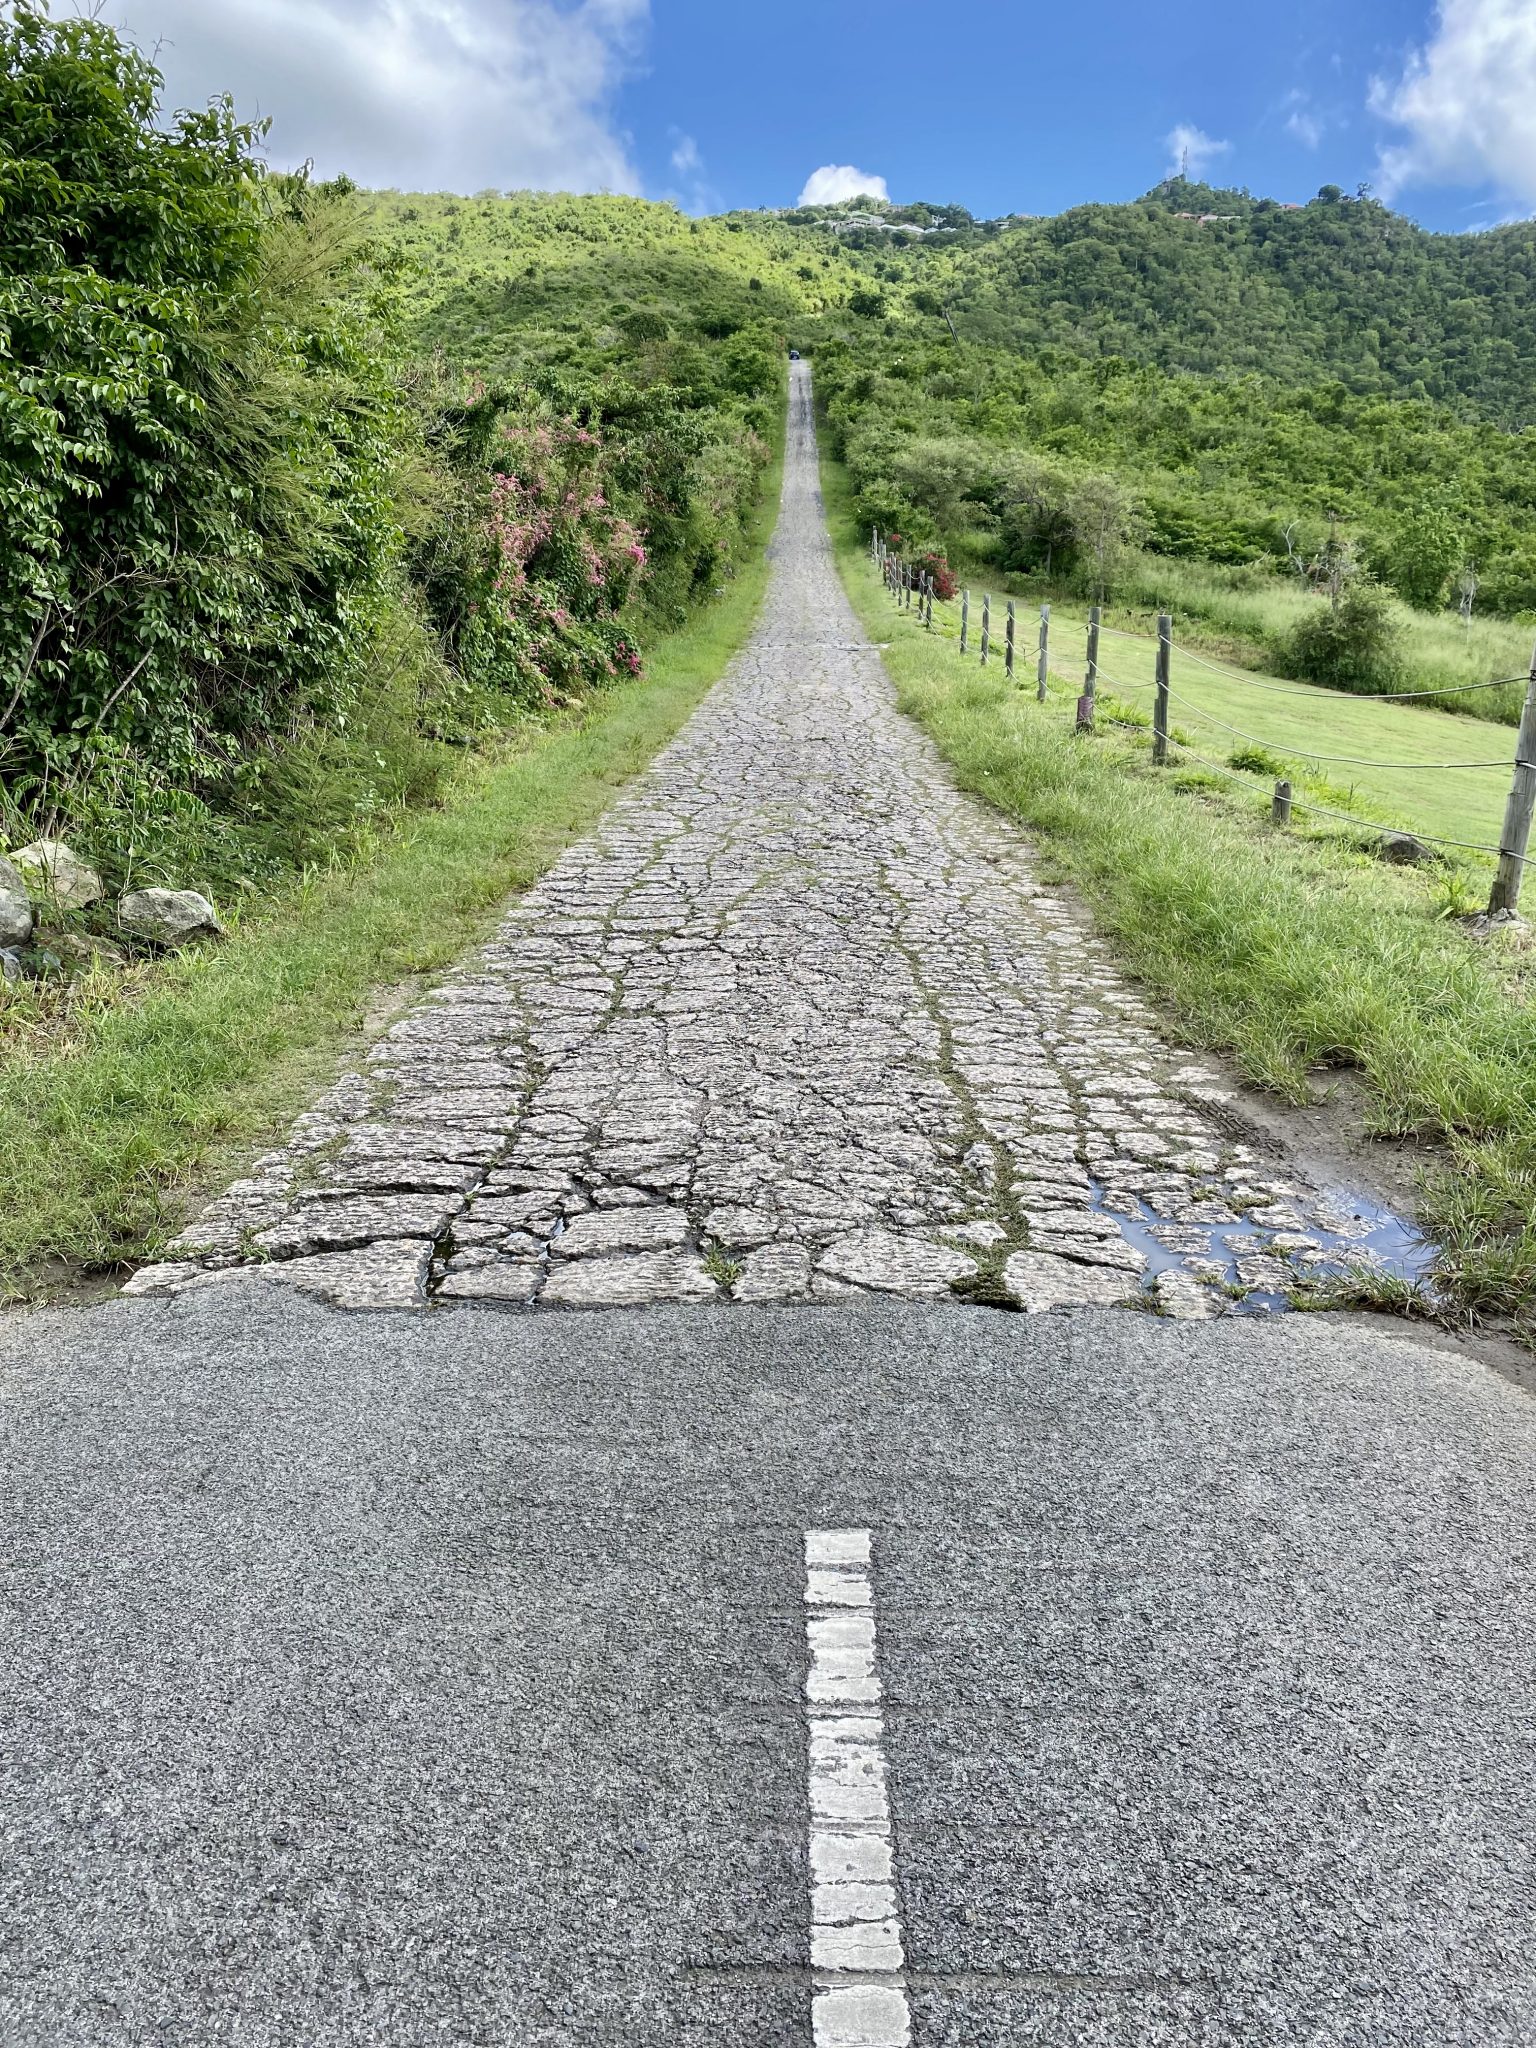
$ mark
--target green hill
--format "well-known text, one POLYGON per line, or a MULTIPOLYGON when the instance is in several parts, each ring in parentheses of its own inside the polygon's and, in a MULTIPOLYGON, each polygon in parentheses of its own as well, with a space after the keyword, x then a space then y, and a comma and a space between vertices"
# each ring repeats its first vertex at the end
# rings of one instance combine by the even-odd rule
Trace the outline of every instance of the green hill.
MULTIPOLYGON (((1134 205, 1083 207, 1053 219, 973 222, 959 208, 850 206, 798 211, 775 223, 858 269, 861 282, 800 333, 818 350, 818 389, 867 518, 980 574, 1017 572, 1073 594, 1176 607, 1212 621, 1243 655, 1308 674, 1307 593, 1349 585, 1367 645, 1359 657, 1317 656, 1321 679, 1350 687, 1449 686, 1524 667, 1523 633, 1495 622, 1536 617, 1536 424, 1536 222, 1468 238, 1427 234, 1369 199, 1348 200, 1331 188, 1303 209, 1174 180, 1134 205), (1466 603, 1488 629, 1468 633, 1456 615, 1466 603)), ((1483 710, 1513 717, 1516 698, 1487 698, 1483 710)))
MULTIPOLYGON (((1333 186, 1302 207, 1174 179, 1132 204, 1081 206, 1051 218, 1016 218, 910 239, 898 233, 881 236, 874 267, 906 302, 919 293, 945 303, 963 340, 1021 350, 1063 348, 1085 359, 1112 355, 1170 370, 1219 375, 1252 371, 1296 384, 1336 378, 1354 393, 1433 398, 1511 428, 1536 421, 1536 220, 1471 235, 1432 234, 1369 198, 1347 199, 1333 186)), ((824 223, 801 228, 810 239, 843 241, 827 227, 824 223)), ((858 237, 867 256, 876 237, 858 237)))

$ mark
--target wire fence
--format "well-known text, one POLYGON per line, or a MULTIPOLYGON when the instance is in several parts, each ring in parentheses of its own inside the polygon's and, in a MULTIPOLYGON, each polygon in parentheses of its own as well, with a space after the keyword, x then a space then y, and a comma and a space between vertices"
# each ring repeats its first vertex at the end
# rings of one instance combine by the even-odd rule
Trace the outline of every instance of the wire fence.
MULTIPOLYGON (((1513 757, 1473 760, 1404 760, 1325 752, 1258 734, 1223 718, 1172 685, 1174 646, 1172 615, 1159 615, 1154 678, 1135 681, 1108 673, 1099 660, 1104 636, 1145 648, 1145 638, 1103 625, 1098 605, 1089 611, 1084 681, 1079 685, 1052 667, 1051 606, 1042 604, 1032 663, 1037 699, 1046 702, 1054 684, 1076 695, 1076 726, 1087 734, 1095 729, 1100 689, 1153 692, 1151 731, 1153 764, 1176 766, 1175 755, 1266 798, 1276 824, 1287 825, 1296 811, 1379 835, 1392 829, 1382 823, 1297 794, 1290 777, 1280 776, 1271 785, 1246 770, 1238 756, 1224 763, 1210 759, 1171 727, 1174 704, 1194 719, 1261 750, 1295 757, 1314 768, 1347 767, 1409 774, 1494 773, 1511 778, 1498 842, 1474 841, 1413 829, 1412 840, 1488 857, 1496 864, 1488 905, 1489 917, 1515 915, 1526 869, 1536 864, 1529 850, 1536 804, 1536 652, 1527 675, 1437 689, 1379 693, 1354 699, 1358 703, 1409 703, 1525 684, 1526 694, 1513 757)), ((1006 599, 1000 639, 994 628, 992 596, 983 592, 977 616, 969 591, 958 591, 958 650, 965 657, 975 648, 981 666, 999 659, 1008 678, 1015 679, 1024 656, 1015 601, 1006 599)), ((890 550, 876 530, 871 536, 871 559, 898 608, 917 612, 920 625, 934 632, 934 578, 890 550)), ((1326 701, 1320 689, 1264 682, 1238 669, 1181 649, 1179 659, 1235 685, 1267 694, 1326 701)))

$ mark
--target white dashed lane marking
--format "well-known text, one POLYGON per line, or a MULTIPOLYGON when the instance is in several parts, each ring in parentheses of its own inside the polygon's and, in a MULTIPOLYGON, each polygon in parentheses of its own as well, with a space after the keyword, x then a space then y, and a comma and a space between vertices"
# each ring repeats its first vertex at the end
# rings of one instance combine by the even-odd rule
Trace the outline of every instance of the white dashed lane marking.
POLYGON ((871 1533, 866 1530, 812 1530, 805 1537, 808 1674, 811 1945, 814 1984, 812 2010, 814 2048, 909 2048, 912 2030, 903 1974, 904 1958, 895 1892, 871 1565, 871 1533))

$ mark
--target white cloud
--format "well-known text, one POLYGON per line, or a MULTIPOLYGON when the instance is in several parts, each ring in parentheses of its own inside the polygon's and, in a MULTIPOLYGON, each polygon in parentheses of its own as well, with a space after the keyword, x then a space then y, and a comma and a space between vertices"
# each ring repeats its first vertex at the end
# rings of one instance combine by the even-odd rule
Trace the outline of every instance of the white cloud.
POLYGON ((695 139, 674 126, 668 132, 673 144, 670 159, 672 171, 686 183, 686 192, 668 192, 664 196, 691 213, 702 214, 718 209, 719 197, 709 182, 704 159, 695 139))
POLYGON ((1442 0, 1429 44, 1410 53, 1401 78, 1372 80, 1369 103, 1373 112, 1407 132, 1403 140, 1382 147, 1377 181, 1387 197, 1410 185, 1490 183, 1529 206, 1536 204, 1536 9, 1529 0, 1442 0))
POLYGON ((212 94, 231 92, 241 117, 272 116, 269 159, 287 168, 311 158, 320 176, 346 172, 362 184, 467 191, 488 187, 638 191, 639 180, 609 111, 612 93, 631 64, 649 20, 649 0, 109 0, 109 8, 166 74, 166 107, 201 106, 212 94))
POLYGON ((1282 104, 1288 110, 1284 124, 1287 130, 1308 148, 1315 149, 1321 142, 1326 126, 1325 118, 1311 106, 1309 94, 1294 88, 1286 97, 1282 104))
POLYGON ((889 192, 884 178, 861 171, 850 165, 829 165, 816 169, 807 180, 798 200, 799 205, 831 205, 862 196, 889 201, 889 192))
POLYGON ((688 135, 673 130, 677 140, 670 159, 672 169, 681 176, 689 177, 699 175, 703 169, 703 161, 695 139, 688 135))
POLYGON ((1228 153, 1231 148, 1230 142, 1213 138, 1193 124, 1181 123, 1174 128, 1164 140, 1169 153, 1169 175, 1178 175, 1186 168, 1191 179, 1199 179, 1214 160, 1228 153))

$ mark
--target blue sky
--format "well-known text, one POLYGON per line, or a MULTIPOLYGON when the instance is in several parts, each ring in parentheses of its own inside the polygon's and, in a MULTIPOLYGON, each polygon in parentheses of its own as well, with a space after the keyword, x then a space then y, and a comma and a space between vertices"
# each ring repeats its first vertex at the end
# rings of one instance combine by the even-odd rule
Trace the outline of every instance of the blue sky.
POLYGON ((697 209, 792 204, 817 170, 850 167, 884 183, 892 197, 959 201, 979 214, 1056 211, 1084 200, 1129 198, 1157 182, 1188 140, 1193 171, 1282 198, 1307 199, 1322 183, 1371 184, 1425 224, 1454 231, 1536 211, 1536 0, 1298 0, 1260 11, 1235 0, 1197 0, 1159 11, 1138 0, 1086 0, 1075 8, 988 0, 786 0, 750 7, 721 0, 216 0, 109 0, 108 11, 159 53, 172 101, 190 105, 228 88, 245 114, 272 116, 271 156, 380 184, 466 191, 527 185, 632 190, 697 209))

